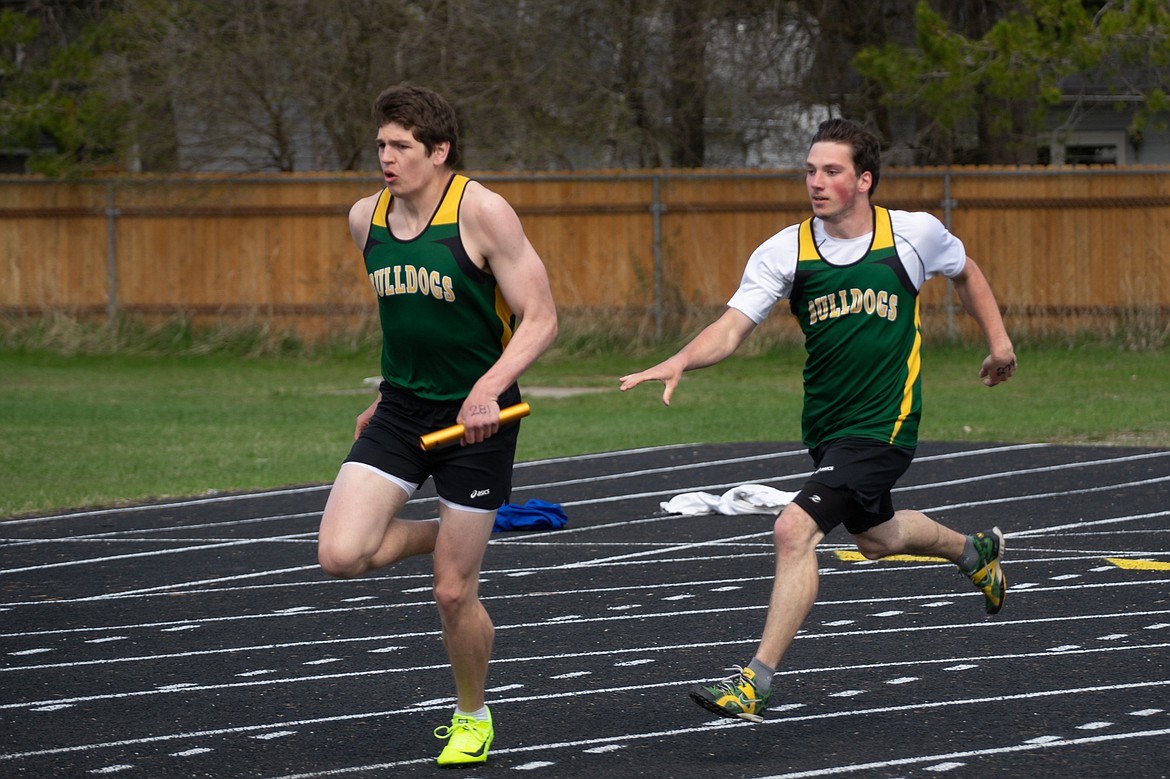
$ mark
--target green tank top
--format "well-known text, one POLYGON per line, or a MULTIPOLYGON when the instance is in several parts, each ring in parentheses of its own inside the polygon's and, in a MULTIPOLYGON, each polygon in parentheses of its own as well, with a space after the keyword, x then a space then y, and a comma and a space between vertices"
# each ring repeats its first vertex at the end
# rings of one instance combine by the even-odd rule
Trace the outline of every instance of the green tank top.
POLYGON ((917 291, 897 255, 889 212, 882 207, 873 207, 874 233, 868 252, 853 263, 842 266, 826 263, 814 242, 811 218, 802 223, 799 230, 799 252, 790 305, 804 333, 807 356, 803 374, 805 396, 802 419, 803 443, 811 448, 835 438, 854 437, 873 439, 910 449, 916 447, 921 405, 921 338, 917 291))
POLYGON ((469 178, 454 174, 426 229, 414 239, 402 240, 392 235, 386 219, 393 199, 388 189, 382 190, 372 217, 369 235, 363 252, 368 276, 377 296, 383 340, 381 359, 382 378, 390 385, 424 399, 436 401, 458 401, 466 397, 477 380, 497 361, 514 331, 514 316, 499 291, 494 277, 474 265, 461 242, 458 219, 460 204, 469 178))

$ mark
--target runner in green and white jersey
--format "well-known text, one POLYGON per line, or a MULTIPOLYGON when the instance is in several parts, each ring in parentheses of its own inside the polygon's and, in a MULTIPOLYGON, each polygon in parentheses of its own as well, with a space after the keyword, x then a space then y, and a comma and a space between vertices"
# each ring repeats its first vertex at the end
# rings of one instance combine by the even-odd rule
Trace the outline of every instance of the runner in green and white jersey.
POLYGON ((982 329, 990 351, 978 373, 989 388, 1009 379, 1016 370, 1016 357, 989 283, 959 241, 931 214, 887 210, 870 203, 880 177, 880 144, 875 136, 856 122, 837 119, 822 123, 812 141, 806 161, 806 184, 813 215, 766 240, 752 255, 725 313, 673 356, 651 368, 621 378, 623 392, 649 380, 664 382, 663 402, 668 406, 684 372, 715 364, 732 354, 780 300, 787 300, 804 333, 806 352, 802 435, 816 469, 775 521, 776 572, 763 635, 751 661, 722 682, 694 687, 689 694, 696 703, 723 716, 759 720, 769 701, 773 674, 815 601, 818 584, 817 545, 834 528, 842 524, 869 560, 899 553, 938 556, 955 562, 983 593, 988 614, 1000 611, 1007 589, 1000 563, 1005 544, 999 528, 964 535, 915 510, 894 510, 891 490, 913 460, 921 411, 921 345, 918 292, 924 282, 939 274, 951 278, 960 301, 982 329))

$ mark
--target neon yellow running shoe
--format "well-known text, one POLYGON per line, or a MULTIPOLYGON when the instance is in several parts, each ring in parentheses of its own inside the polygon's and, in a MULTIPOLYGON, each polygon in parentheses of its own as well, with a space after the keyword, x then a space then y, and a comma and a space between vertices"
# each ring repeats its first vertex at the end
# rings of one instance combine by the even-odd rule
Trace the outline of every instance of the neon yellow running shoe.
POLYGON ((997 526, 991 530, 975 533, 971 537, 980 558, 977 568, 971 572, 964 572, 984 595, 986 600, 985 606, 987 614, 997 614, 1005 603, 1007 586, 1001 563, 1005 547, 1003 534, 997 526))
POLYGON ((440 726, 434 730, 434 737, 449 741, 436 760, 439 767, 457 767, 487 762, 489 748, 494 738, 494 730, 489 710, 488 720, 480 720, 461 715, 454 715, 450 726, 440 726))
POLYGON ((721 716, 732 718, 739 718, 754 722, 763 722, 762 714, 766 707, 771 690, 758 695, 754 684, 755 674, 751 669, 735 666, 736 673, 713 686, 696 685, 689 694, 691 699, 701 706, 721 716))

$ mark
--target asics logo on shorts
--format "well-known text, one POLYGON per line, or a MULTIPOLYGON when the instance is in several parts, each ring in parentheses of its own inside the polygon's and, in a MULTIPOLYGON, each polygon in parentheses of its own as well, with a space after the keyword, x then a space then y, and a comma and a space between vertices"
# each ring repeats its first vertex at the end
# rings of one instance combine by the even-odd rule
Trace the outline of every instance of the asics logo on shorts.
POLYGON ((490 489, 483 489, 479 490, 473 490, 470 495, 470 498, 473 499, 490 495, 491 491, 490 489))

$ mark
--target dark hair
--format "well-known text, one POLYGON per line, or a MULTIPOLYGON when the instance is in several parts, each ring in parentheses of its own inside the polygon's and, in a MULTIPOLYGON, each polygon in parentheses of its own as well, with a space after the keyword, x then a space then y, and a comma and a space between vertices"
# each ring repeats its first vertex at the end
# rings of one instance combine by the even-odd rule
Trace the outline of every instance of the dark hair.
POLYGON ((430 89, 406 84, 400 84, 383 91, 374 102, 372 116, 377 130, 389 123, 396 123, 409 130, 417 141, 423 144, 428 154, 432 153, 437 144, 444 142, 450 143, 446 164, 451 169, 457 168, 461 160, 461 153, 458 137, 458 125, 454 110, 444 98, 430 89))
POLYGON ((876 135, 859 123, 848 119, 834 118, 821 123, 810 144, 821 142, 837 142, 851 147, 855 173, 859 176, 866 171, 870 171, 872 180, 869 195, 876 191, 880 176, 880 143, 876 135))

